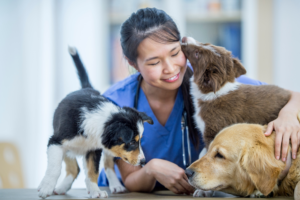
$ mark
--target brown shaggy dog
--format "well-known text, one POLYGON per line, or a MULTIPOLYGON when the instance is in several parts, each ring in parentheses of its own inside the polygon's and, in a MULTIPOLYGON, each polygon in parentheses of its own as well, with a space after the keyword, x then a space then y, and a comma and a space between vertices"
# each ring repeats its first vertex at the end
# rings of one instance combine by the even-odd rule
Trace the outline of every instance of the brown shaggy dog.
POLYGON ((193 97, 193 101, 195 108, 195 113, 194 118, 198 127, 202 133, 207 148, 217 133, 223 128, 236 123, 246 123, 267 124, 277 118, 279 112, 286 104, 290 100, 291 92, 272 85, 263 85, 259 86, 245 85, 236 82, 234 79, 247 72, 238 59, 232 58, 231 53, 224 48, 208 44, 202 44, 189 37, 182 39, 182 50, 190 62, 194 70, 194 75, 191 79, 191 93, 193 97))
MULTIPOLYGON (((205 190, 214 190, 221 191, 232 194, 242 196, 258 197, 262 195, 267 196, 294 196, 295 200, 300 200, 300 188, 299 184, 300 178, 300 151, 298 151, 296 160, 291 160, 291 147, 289 147, 288 160, 286 163, 276 159, 274 155, 275 139, 274 131, 271 136, 265 137, 264 133, 267 126, 255 124, 235 124, 222 130, 215 138, 210 145, 206 155, 192 164, 186 171, 189 178, 189 183, 198 189, 205 190)), ((300 120, 300 114, 297 119, 300 120)))

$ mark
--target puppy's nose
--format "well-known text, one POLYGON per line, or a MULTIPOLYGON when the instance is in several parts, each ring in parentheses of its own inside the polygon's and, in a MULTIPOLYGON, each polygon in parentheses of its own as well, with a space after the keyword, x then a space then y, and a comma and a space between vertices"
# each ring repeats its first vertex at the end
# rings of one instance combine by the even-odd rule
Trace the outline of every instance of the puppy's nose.
POLYGON ((147 163, 146 162, 145 158, 142 158, 140 161, 140 165, 143 166, 147 163))
POLYGON ((183 37, 182 39, 182 43, 186 43, 187 41, 187 37, 183 37))
POLYGON ((185 174, 186 174, 188 178, 190 178, 194 175, 194 171, 188 168, 185 170, 185 174))

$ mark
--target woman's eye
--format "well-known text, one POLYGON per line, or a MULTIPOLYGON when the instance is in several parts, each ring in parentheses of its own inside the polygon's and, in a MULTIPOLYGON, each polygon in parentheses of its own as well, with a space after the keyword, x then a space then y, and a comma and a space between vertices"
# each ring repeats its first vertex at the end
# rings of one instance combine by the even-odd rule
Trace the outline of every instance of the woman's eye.
POLYGON ((160 62, 158 61, 157 63, 149 64, 150 65, 156 65, 160 62))
POLYGON ((176 54, 177 56, 180 50, 177 52, 177 53, 172 55, 173 58, 174 56, 175 58, 176 54))
POLYGON ((217 158, 225 159, 224 158, 224 156, 222 155, 218 152, 215 156, 217 158))

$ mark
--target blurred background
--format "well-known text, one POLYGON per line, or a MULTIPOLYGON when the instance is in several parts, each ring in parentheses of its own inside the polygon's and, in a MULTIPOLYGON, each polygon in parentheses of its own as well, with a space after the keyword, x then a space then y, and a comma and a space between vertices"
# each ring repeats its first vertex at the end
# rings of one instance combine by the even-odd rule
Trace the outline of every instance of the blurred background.
MULTIPOLYGON (((124 78, 130 74, 129 68, 123 57, 119 39, 120 25, 137 9, 147 7, 154 7, 165 10, 174 20, 178 26, 182 36, 193 36, 196 40, 223 46, 232 51, 233 55, 241 60, 247 70, 247 76, 288 89, 300 92, 300 66, 299 61, 300 49, 300 28, 298 20, 300 19, 300 0, 124 0, 0 0, 0 140, 0 144, 13 144, 16 148, 6 145, 0 147, 0 188, 14 187, 37 188, 45 172, 47 163, 46 151, 48 139, 52 133, 52 118, 54 110, 61 99, 70 92, 80 88, 79 82, 74 65, 67 51, 68 45, 76 47, 87 69, 93 86, 103 92, 113 83, 124 78)), ((85 188, 84 176, 81 172, 73 186, 75 188, 85 188)), ((82 163, 79 159, 79 163, 82 170, 82 163)), ((60 180, 64 174, 63 170, 60 180)))

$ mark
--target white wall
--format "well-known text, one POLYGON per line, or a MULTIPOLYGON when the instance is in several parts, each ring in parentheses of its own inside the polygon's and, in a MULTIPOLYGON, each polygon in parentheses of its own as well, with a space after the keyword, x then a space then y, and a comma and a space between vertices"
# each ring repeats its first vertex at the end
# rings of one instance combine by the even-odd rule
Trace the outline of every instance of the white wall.
POLYGON ((274 39, 273 37, 274 45, 274 82, 278 85, 287 89, 300 92, 300 64, 299 60, 300 54, 300 27, 299 23, 300 15, 300 0, 275 0, 274 5, 274 39))
MULTIPOLYGON (((19 149, 21 156, 26 187, 31 188, 37 187, 46 169, 46 148, 49 137, 52 133, 52 118, 55 108, 60 100, 68 93, 80 88, 75 68, 67 50, 68 45, 77 46, 89 74, 93 86, 103 92, 109 86, 108 57, 108 24, 107 16, 108 8, 107 1, 89 0, 91 1, 69 0, 5 0, 0 2, 0 77, 0 128, 0 142, 6 141, 14 143, 19 149)), ((84 187, 83 172, 73 186, 78 187, 84 187)))

